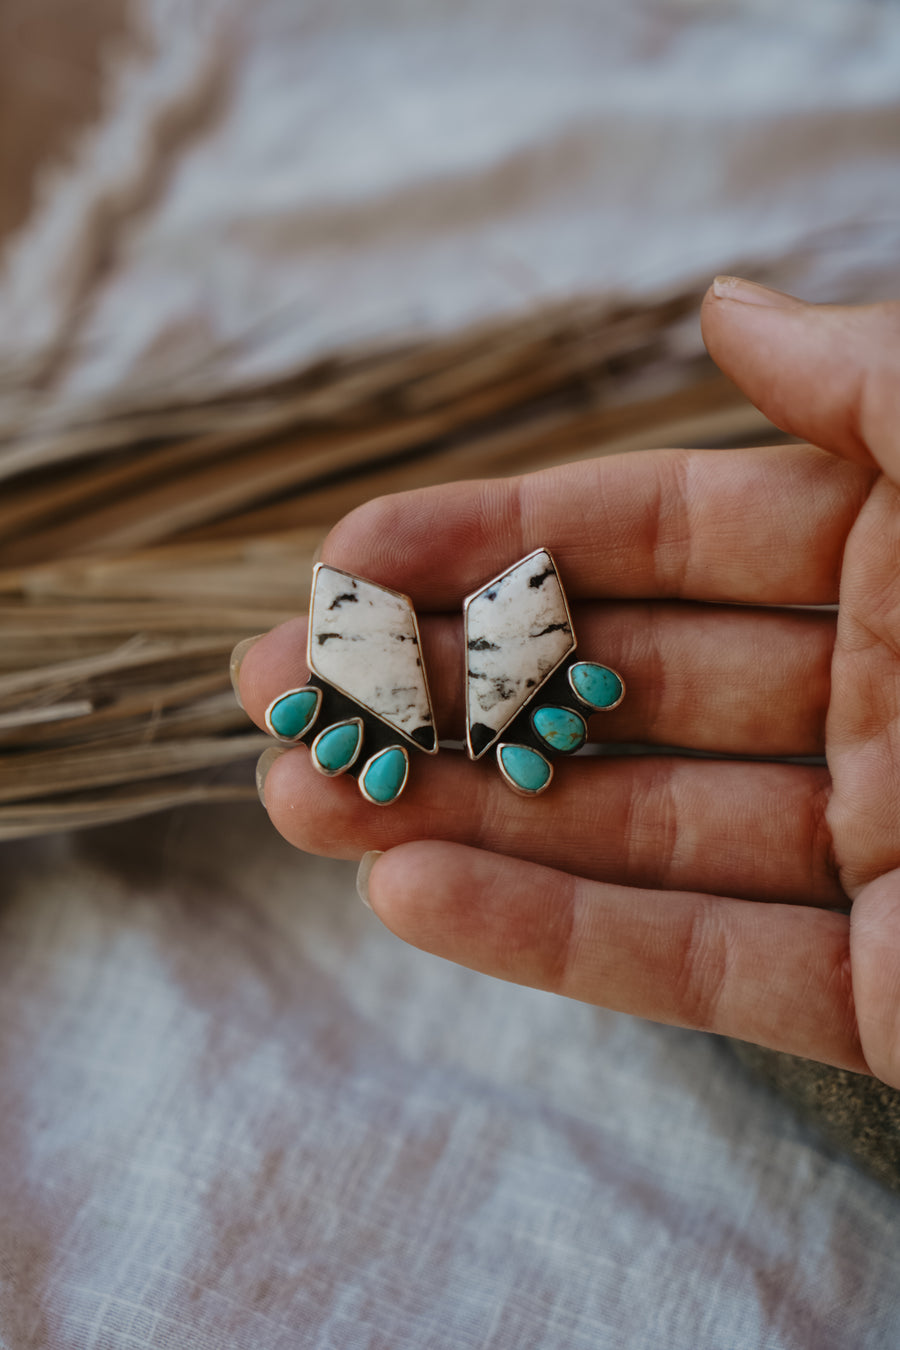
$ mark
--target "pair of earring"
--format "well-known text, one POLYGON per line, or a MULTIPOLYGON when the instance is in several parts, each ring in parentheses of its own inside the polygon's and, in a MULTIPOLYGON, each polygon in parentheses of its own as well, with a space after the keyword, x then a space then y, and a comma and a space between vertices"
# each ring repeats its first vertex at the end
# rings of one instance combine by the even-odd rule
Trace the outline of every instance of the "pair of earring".
MULTIPOLYGON (((405 595, 322 563, 313 572, 307 645, 308 684, 280 694, 268 707, 265 719, 269 731, 282 741, 298 742, 311 736, 310 749, 314 766, 327 777, 351 772, 368 802, 382 806, 397 801, 409 777, 409 749, 436 754, 438 741, 414 608, 405 595)), ((590 712, 616 708, 624 696, 624 681, 613 669, 595 662, 574 660, 576 641, 568 605, 552 555, 542 547, 523 558, 464 600, 466 667, 466 738, 469 757, 475 761, 494 748, 501 775, 512 789, 532 798, 548 788, 554 772, 549 753, 573 754, 585 743, 590 712)))

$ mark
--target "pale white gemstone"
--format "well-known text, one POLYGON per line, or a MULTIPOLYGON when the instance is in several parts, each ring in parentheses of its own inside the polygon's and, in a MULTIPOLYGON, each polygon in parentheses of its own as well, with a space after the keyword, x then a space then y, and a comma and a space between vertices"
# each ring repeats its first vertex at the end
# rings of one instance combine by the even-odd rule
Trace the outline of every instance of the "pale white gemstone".
POLYGON ((467 686, 467 721, 470 737, 470 749, 476 756, 488 748, 576 645, 566 601, 552 558, 546 550, 537 550, 466 601, 465 620, 468 665, 467 686), (494 734, 483 746, 472 745, 471 730, 478 723, 494 734))
POLYGON ((415 616, 408 599, 400 594, 322 564, 315 572, 310 607, 308 661, 311 671, 410 738, 418 728, 433 726, 433 715, 422 667, 415 616))

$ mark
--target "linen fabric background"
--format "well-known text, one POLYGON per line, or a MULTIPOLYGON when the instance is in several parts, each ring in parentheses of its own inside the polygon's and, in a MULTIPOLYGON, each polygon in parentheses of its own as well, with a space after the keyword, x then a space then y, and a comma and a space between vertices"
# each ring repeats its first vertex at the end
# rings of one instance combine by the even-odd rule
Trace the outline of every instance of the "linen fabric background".
MULTIPOLYGON (((126 1347, 271 1350, 659 1350, 886 1350, 900 1341, 896 1248, 900 1202, 827 1146, 712 1038, 654 1026, 481 977, 402 946, 354 899, 352 867, 297 855, 276 837, 259 807, 180 812, 112 829, 4 846, 0 856, 0 1341, 5 1350, 122 1350, 126 1347)), ((827 0, 784 7, 758 0, 531 5, 527 0, 184 3, 138 0, 122 14, 94 110, 64 160, 43 169, 24 219, 7 241, 0 290, 0 424, 18 432, 249 384, 346 345, 438 332, 579 293, 648 299, 723 270, 752 268, 815 299, 878 295, 891 288, 900 220, 900 12, 895 5, 827 0)))
POLYGON ((355 898, 352 865, 298 857, 273 835, 262 810, 234 807, 176 815, 5 850, 10 891, 0 922, 2 1344, 11 1347, 287 1350, 302 1346, 343 1350, 538 1350, 885 1347, 894 1350, 900 1326, 895 1262, 900 1201, 823 1145, 714 1038, 663 1028, 491 980, 400 945, 355 898))

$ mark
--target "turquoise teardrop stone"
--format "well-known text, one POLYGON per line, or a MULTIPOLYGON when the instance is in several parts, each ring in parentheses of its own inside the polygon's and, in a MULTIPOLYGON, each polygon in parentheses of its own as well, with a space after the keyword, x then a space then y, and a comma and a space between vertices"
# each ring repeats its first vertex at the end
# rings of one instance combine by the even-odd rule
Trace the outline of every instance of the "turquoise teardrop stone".
POLYGON ((620 677, 612 670, 600 664, 588 662, 579 662, 572 666, 569 673, 569 678, 573 688, 577 694, 585 703, 598 710, 610 707, 617 703, 622 696, 624 687, 620 677))
POLYGON ((586 726, 583 718, 578 714, 565 708, 547 705, 536 709, 532 715, 532 724, 538 737, 553 750, 564 753, 571 753, 582 746, 586 738, 586 726))
POLYGON ((361 783, 370 797, 379 804, 386 804, 394 800, 400 793, 405 783, 408 765, 408 760, 404 749, 396 747, 390 747, 374 757, 365 770, 361 783))
POLYGON ((358 752, 361 741, 361 728, 354 722, 338 723, 322 733, 317 739, 313 753, 319 765, 326 773, 335 774, 342 772, 352 764, 358 752))
POLYGON ((269 713, 269 724, 276 735, 285 739, 297 739, 307 730, 314 720, 318 707, 319 697, 316 689, 309 688, 287 694, 273 705, 269 713))
POLYGON ((549 783, 552 771, 550 765, 539 752, 529 747, 516 745, 502 745, 499 750, 499 755, 504 771, 511 781, 524 792, 536 794, 543 790, 549 783))

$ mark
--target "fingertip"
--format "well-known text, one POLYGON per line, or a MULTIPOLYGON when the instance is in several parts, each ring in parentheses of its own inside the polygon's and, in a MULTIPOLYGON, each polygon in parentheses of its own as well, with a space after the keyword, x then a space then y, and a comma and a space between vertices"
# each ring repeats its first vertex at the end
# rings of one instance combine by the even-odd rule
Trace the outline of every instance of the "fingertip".
POLYGON ((367 892, 369 906, 393 933, 412 946, 492 976, 547 989, 556 985, 572 931, 574 883, 571 877, 542 866, 463 844, 427 840, 401 844, 376 859, 368 869, 367 892))
POLYGON ((460 853, 477 851, 441 841, 411 841, 386 850, 368 850, 361 859, 357 879, 357 887, 363 901, 395 932, 401 937, 410 920, 421 923, 429 911, 440 910, 449 890, 441 883, 450 877, 450 894, 455 888, 460 853))
POLYGON ((230 678, 236 701, 241 709, 245 711, 240 689, 240 673, 243 662, 248 652, 264 635, 260 634, 242 639, 233 648, 230 659, 229 668, 230 678))
MULTIPOLYGON (((716 364, 757 403, 754 394, 746 388, 743 376, 748 367, 743 352, 745 345, 751 342, 757 347, 768 331, 790 312, 800 315, 812 307, 800 298, 734 275, 719 275, 714 278, 704 296, 700 310, 701 330, 705 345, 716 364)), ((752 364, 749 368, 752 377, 752 364)))
POLYGON ((368 848, 379 848, 382 842, 378 835, 381 812, 373 819, 373 808, 362 798, 355 779, 347 773, 328 778, 314 768, 306 746, 283 747, 283 753, 269 765, 265 783, 265 806, 272 824, 291 845, 313 855, 351 860, 356 859, 368 848))
POLYGON ((867 333, 861 343, 852 337, 857 316, 865 311, 848 307, 813 304, 737 277, 717 277, 705 295, 701 313, 702 335, 709 354, 721 370, 775 426, 790 435, 854 461, 872 463, 860 427, 860 400, 871 355, 867 333))
POLYGON ((806 302, 790 294, 738 276, 730 275, 720 275, 715 277, 708 290, 705 299, 712 301, 729 301, 769 309, 790 309, 804 306, 806 302))
POLYGON ((382 584, 401 589, 397 584, 403 573, 403 558, 398 556, 397 541, 402 538, 403 512, 401 497, 405 494, 385 494, 373 498, 354 508, 335 524, 322 543, 319 560, 333 567, 346 570, 382 584))
POLYGON ((379 858, 384 857, 384 850, 369 850, 363 854, 359 864, 356 880, 356 886, 357 892, 364 905, 370 909, 373 908, 369 898, 370 881, 372 872, 379 858))
POLYGON ((280 756, 285 753, 286 747, 276 745, 271 746, 262 753, 257 762, 255 776, 257 794, 262 805, 266 807, 265 788, 265 783, 271 768, 280 756))
MULTIPOLYGON (((502 863, 496 855, 469 846, 437 840, 419 840, 400 844, 384 852, 369 851, 361 860, 358 884, 366 904, 395 935, 417 948, 459 960, 460 942, 468 950, 474 932, 485 920, 489 908, 482 900, 491 886, 502 863)), ((476 964, 470 960, 463 960, 463 964, 476 964)))
POLYGON ((242 707, 260 728, 265 729, 265 713, 272 701, 286 691, 300 687, 307 682, 306 649, 307 620, 303 617, 298 617, 280 625, 268 633, 253 640, 240 655, 237 672, 233 677, 236 695, 242 707))
POLYGON ((900 454, 895 433, 900 410, 897 352, 900 335, 900 301, 861 305, 813 304, 737 277, 716 277, 704 298, 701 313, 702 334, 710 355, 723 372, 780 429, 849 460, 871 467, 874 460, 895 482, 900 480, 900 454))

